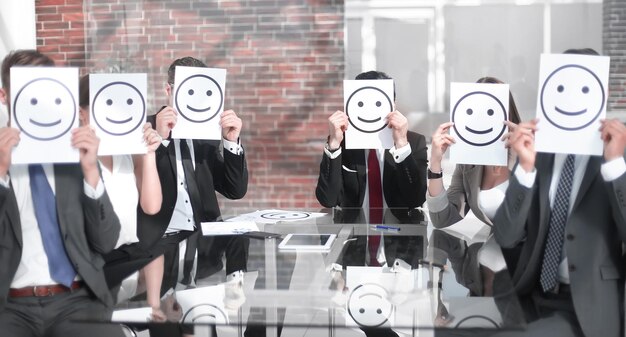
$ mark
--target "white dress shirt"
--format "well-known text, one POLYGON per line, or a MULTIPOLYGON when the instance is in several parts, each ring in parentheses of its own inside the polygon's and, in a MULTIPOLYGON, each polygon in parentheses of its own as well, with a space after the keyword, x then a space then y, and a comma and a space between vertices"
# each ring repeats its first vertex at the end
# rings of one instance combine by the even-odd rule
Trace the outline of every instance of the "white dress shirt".
MULTIPOLYGON (((11 288, 19 288, 40 285, 55 284, 59 282, 53 280, 49 272, 47 256, 44 249, 40 230, 36 218, 30 186, 30 179, 28 165, 11 165, 10 170, 10 174, 4 180, 0 178, 0 184, 5 188, 10 188, 9 182, 12 184, 17 203, 20 218, 22 233, 22 242, 23 240, 21 259, 11 284, 11 288)), ((84 181, 84 192, 88 197, 96 199, 104 194, 105 188, 101 180, 99 180, 95 190, 88 184, 84 181)), ((45 174, 53 192, 56 193, 55 188, 55 183, 54 168, 52 164, 42 164, 45 174)), ((76 205, 76 207, 81 207, 81 205, 76 205)))
MULTIPOLYGON (((187 184, 184 173, 180 151, 180 141, 186 141, 189 148, 194 169, 195 169, 195 161, 193 141, 190 139, 173 139, 175 148, 177 180, 177 197, 173 214, 165 234, 174 233, 182 230, 193 231, 195 226, 193 215, 193 210, 190 201, 190 197, 187 190, 187 184)), ((230 141, 223 139, 222 141, 224 149, 234 154, 239 155, 243 154, 243 149, 240 143, 230 141)), ((163 139, 162 144, 167 147, 170 141, 163 139)))

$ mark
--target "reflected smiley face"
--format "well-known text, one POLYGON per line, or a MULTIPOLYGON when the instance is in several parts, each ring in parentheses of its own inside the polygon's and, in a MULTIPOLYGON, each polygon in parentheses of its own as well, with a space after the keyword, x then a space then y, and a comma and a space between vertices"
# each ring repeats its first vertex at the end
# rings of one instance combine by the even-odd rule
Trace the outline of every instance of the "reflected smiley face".
POLYGON ((393 304, 388 300, 388 291, 378 284, 369 283, 371 284, 362 284, 356 287, 352 292, 348 300, 348 312, 355 322, 361 326, 372 327, 378 327, 386 323, 390 318, 393 312, 394 308, 393 304))
POLYGON ((386 116, 393 110, 393 105, 391 100, 387 94, 378 88, 369 86, 360 88, 352 93, 349 97, 346 103, 345 111, 348 117, 350 124, 358 130, 365 133, 376 133, 383 129, 387 126, 386 116))
POLYGON ((223 100, 223 94, 221 86, 212 78, 206 75, 201 74, 197 74, 184 79, 176 89, 174 97, 176 107, 181 116, 191 122, 200 123, 208 121, 214 118, 222 108, 223 100))
POLYGON ((45 141, 59 138, 68 132, 73 125, 77 114, 76 100, 67 86, 56 79, 48 78, 39 78, 31 81, 18 90, 14 100, 13 107, 15 119, 16 123, 23 133, 34 139, 45 141))
POLYGON ((455 104, 452 114, 453 127, 458 136, 466 143, 476 146, 486 146, 493 143, 501 137, 505 130, 505 126, 504 122, 507 118, 505 107, 499 99, 490 93, 479 91, 475 91, 465 95, 455 104))
POLYGON ((310 214, 305 212, 294 212, 285 211, 281 212, 273 212, 262 214, 261 217, 266 219, 275 220, 298 220, 307 218, 311 215, 310 214))
POLYGON ((604 107, 606 97, 603 85, 597 75, 587 68, 579 65, 565 65, 552 72, 546 79, 541 89, 540 100, 542 113, 551 124, 560 129, 572 131, 582 129, 593 123, 600 115, 604 107))
POLYGON ((128 134, 137 129, 142 123, 144 119, 146 108, 145 99, 139 90, 134 86, 126 82, 112 82, 102 87, 96 94, 92 103, 92 112, 94 120, 99 127, 105 132, 109 134, 118 136, 128 134))

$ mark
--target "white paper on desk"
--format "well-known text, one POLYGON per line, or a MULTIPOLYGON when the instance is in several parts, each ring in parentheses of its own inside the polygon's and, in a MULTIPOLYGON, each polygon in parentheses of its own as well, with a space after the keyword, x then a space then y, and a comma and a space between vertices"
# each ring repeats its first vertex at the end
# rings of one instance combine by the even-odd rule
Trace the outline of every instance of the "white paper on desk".
POLYGON ((221 128, 219 124, 220 117, 223 111, 225 85, 226 81, 226 69, 176 66, 175 85, 172 89, 173 97, 173 107, 179 113, 176 124, 172 131, 172 138, 187 139, 203 139, 222 140, 221 128))
POLYGON ((347 149, 390 149, 393 145, 392 131, 388 126, 387 115, 394 110, 394 81, 390 79, 388 80, 344 80, 344 110, 348 117, 349 123, 348 127, 345 132, 345 145, 347 149))
POLYGON ((270 209, 266 210, 261 210, 236 216, 227 220, 227 222, 238 221, 251 221, 257 223, 273 224, 284 221, 288 222, 293 221, 308 220, 325 216, 327 213, 310 212, 294 210, 287 210, 270 209))
POLYGON ((253 231, 259 231, 259 229, 255 222, 249 221, 230 221, 226 222, 201 222, 202 234, 205 236, 228 235, 234 235, 241 234, 253 231))
POLYGON ((112 322, 127 323, 144 323, 150 321, 152 312, 152 308, 148 307, 141 307, 143 308, 138 308, 118 310, 113 311, 111 319, 112 322))
POLYGON ((450 133, 457 142, 450 147, 450 161, 454 163, 466 164, 506 166, 508 157, 505 144, 501 139, 507 129, 504 123, 508 118, 509 96, 509 84, 461 83, 451 83, 450 88, 450 119, 454 124, 450 129, 450 133))
POLYGON ((176 298, 181 307, 183 314, 182 322, 191 323, 209 323, 226 324, 229 322, 228 315, 225 309, 224 305, 225 289, 223 284, 220 285, 184 290, 176 292, 176 298))
POLYGON ((147 74, 89 74, 90 102, 90 124, 95 128, 96 134, 100 139, 98 155, 139 154, 146 153, 147 149, 143 138, 143 127, 146 121, 147 74))
POLYGON ((441 230, 466 241, 470 244, 478 242, 485 242, 491 230, 491 227, 480 220, 471 211, 466 214, 464 218, 449 227, 443 228, 441 230))
POLYGON ((540 73, 536 115, 539 120, 538 129, 535 135, 535 148, 538 152, 579 154, 588 155, 602 155, 603 149, 600 130, 600 120, 606 117, 606 110, 608 95, 608 83, 610 58, 603 56, 576 55, 568 54, 541 54, 540 73))
POLYGON ((13 164, 48 163, 75 163, 79 161, 79 151, 71 145, 71 129, 78 127, 78 68, 46 67, 11 67, 11 127, 21 131, 19 144, 13 149, 11 160, 13 164))

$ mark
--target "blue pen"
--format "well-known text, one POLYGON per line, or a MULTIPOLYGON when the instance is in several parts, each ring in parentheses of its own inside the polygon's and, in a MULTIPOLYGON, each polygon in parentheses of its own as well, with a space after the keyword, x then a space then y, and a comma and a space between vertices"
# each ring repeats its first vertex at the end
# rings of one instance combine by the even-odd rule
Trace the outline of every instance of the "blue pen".
POLYGON ((377 225, 373 227, 376 229, 389 230, 396 231, 400 231, 400 229, 401 228, 397 227, 382 225, 377 225))

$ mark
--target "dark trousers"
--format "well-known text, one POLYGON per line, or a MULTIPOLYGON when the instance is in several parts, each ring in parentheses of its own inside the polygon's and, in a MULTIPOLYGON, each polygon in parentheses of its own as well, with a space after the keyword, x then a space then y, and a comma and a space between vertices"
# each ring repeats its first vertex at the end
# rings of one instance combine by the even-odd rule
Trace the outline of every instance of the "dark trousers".
POLYGON ((202 236, 198 238, 198 250, 197 273, 196 279, 200 279, 208 277, 224 268, 222 260, 225 256, 226 264, 226 275, 238 271, 247 271, 247 267, 249 247, 249 238, 239 235, 228 235, 226 236, 202 236))
POLYGON ((118 324, 95 323, 83 323, 79 321, 102 322, 110 321, 111 315, 111 310, 98 300, 92 297, 90 293, 85 287, 76 291, 63 293, 47 297, 29 297, 9 298, 5 308, 0 314, 0 335, 15 337, 27 336, 64 337, 68 336, 77 337, 94 337, 125 336, 118 324))

